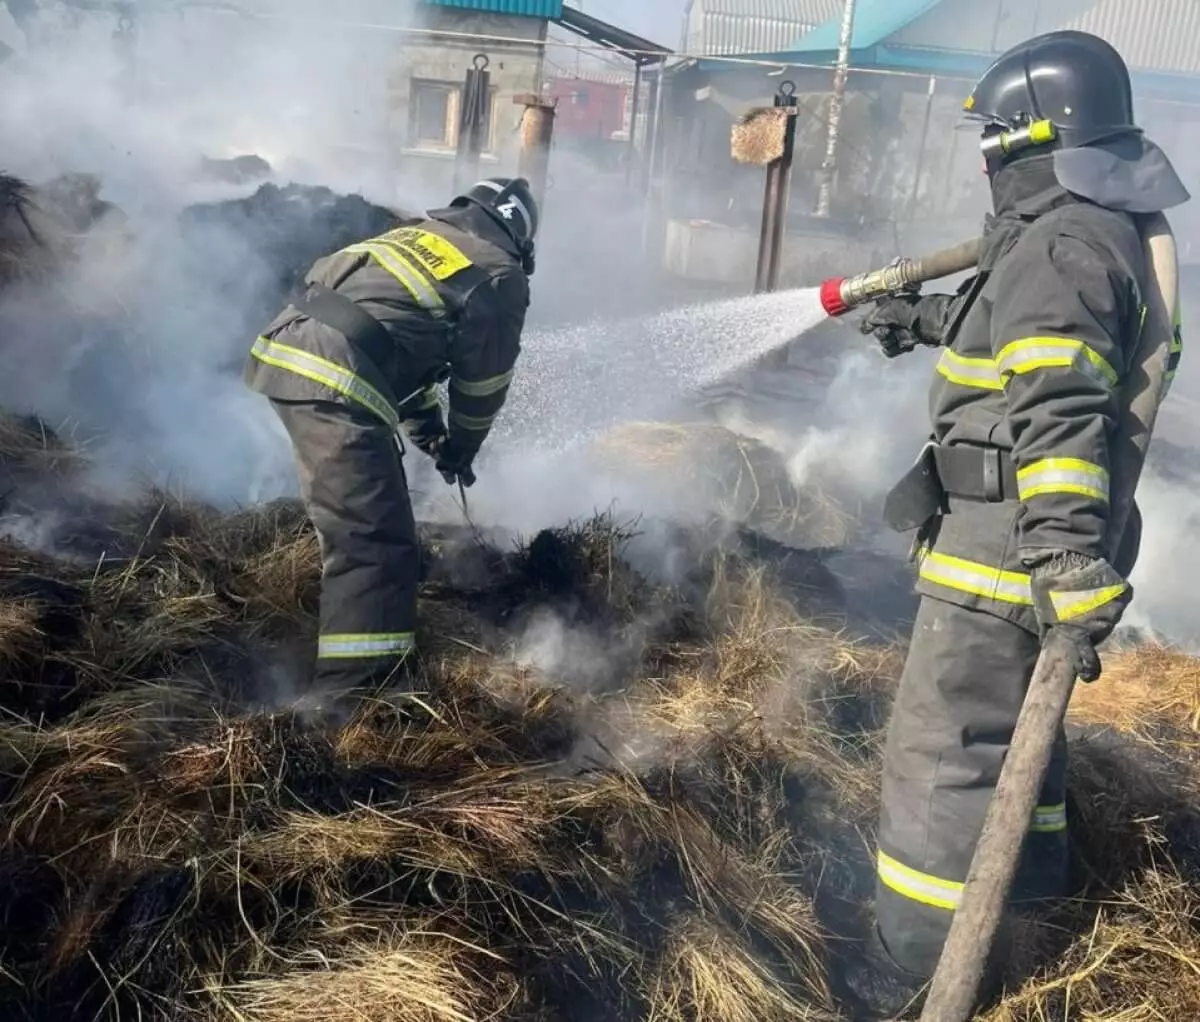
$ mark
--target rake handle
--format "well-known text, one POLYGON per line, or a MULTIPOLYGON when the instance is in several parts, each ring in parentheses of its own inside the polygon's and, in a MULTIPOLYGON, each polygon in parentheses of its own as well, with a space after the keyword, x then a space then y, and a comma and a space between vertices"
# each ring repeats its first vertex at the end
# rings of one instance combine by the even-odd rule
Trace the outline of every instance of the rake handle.
POLYGON ((963 900, 955 915, 919 1022, 966 1022, 972 1015, 990 952, 1004 913, 1030 819, 1034 813, 1053 752, 1053 747, 1076 681, 1075 661, 1070 644, 1051 631, 1038 659, 986 817, 966 881, 963 900))

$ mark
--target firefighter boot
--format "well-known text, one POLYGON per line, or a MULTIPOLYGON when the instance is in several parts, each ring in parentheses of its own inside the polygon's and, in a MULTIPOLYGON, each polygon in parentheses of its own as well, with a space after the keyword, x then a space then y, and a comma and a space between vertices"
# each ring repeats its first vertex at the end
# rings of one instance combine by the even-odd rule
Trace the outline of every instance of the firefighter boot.
POLYGON ((855 1022, 892 1022, 896 1020, 915 1018, 920 1010, 928 980, 902 969, 892 958, 879 935, 876 927, 872 926, 870 936, 861 954, 848 964, 844 976, 844 983, 851 1000, 851 1019, 855 1022))

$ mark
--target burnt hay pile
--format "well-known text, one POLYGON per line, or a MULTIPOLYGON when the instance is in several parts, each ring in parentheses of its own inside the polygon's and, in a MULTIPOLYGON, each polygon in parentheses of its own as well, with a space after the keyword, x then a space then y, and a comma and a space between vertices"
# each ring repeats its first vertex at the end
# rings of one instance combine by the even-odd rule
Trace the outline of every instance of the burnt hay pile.
MULTIPOLYGON (((842 966, 853 957, 871 884, 869 854, 879 730, 899 660, 896 650, 851 642, 808 619, 753 548, 695 555, 693 576, 672 592, 649 586, 622 558, 626 534, 605 519, 539 535, 519 548, 487 547, 448 530, 428 534, 419 677, 434 712, 411 712, 386 694, 331 706, 297 698, 313 638, 318 565, 315 543, 297 507, 281 503, 229 516, 152 495, 136 508, 73 507, 58 522, 55 559, 0 542, 0 1019, 175 1019, 241 1022, 795 1022, 853 1017, 842 966), (554 657, 528 655, 530 626, 550 612, 564 635, 582 634, 615 651, 619 678, 590 695, 559 683, 554 657)), ((1012 944, 1013 993, 988 1020, 1185 1019, 1200 1013, 1195 755, 1200 673, 1190 660, 1153 648, 1129 653, 1078 702, 1074 791, 1081 897, 1012 944), (1020 985, 1035 954, 1057 964, 1020 985)), ((28 440, 23 456, 41 458, 48 445, 28 440)))

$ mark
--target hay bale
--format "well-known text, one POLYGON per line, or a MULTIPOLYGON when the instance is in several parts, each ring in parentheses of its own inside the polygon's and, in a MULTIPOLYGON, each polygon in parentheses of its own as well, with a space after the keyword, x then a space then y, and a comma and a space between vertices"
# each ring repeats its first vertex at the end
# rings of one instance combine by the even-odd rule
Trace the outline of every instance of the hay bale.
POLYGON ((806 990, 804 984, 773 971, 738 935, 695 916, 678 926, 668 942, 663 965, 651 997, 648 1022, 692 1022, 696 1020, 720 1020, 724 1022, 761 1022, 768 1019, 780 1022, 818 1022, 837 1018, 826 997, 806 990))
POLYGON ((1176 740, 1200 747, 1200 659, 1161 645, 1150 644, 1134 648, 1114 651, 1105 656, 1103 676, 1096 682, 1075 687, 1070 707, 1071 717, 1083 723, 1108 725, 1125 732, 1135 733, 1167 727, 1175 733, 1176 740))
POLYGON ((66 225, 56 218, 52 206, 39 196, 36 189, 22 179, 0 172, 0 290, 17 282, 43 279, 57 269, 71 253, 66 225))
POLYGON ((475 1022, 480 1019, 500 1017, 519 1003, 519 989, 514 979, 499 972, 500 962, 491 962, 495 971, 488 975, 486 954, 443 935, 428 931, 411 934, 397 933, 390 944, 352 948, 324 961, 322 969, 297 968, 279 977, 249 980, 212 990, 222 1018, 244 1022, 475 1022))
POLYGON ((35 415, 17 415, 0 412, 0 478, 11 484, 15 482, 44 482, 49 477, 65 477, 81 470, 86 465, 82 449, 61 431, 53 429, 35 415))
MULTIPOLYGON (((247 322, 267 321, 276 314, 293 288, 301 283, 314 261, 344 247, 391 230, 404 221, 404 214, 366 201, 361 195, 340 195, 327 188, 290 184, 283 187, 267 182, 246 198, 192 205, 181 213, 179 221, 183 244, 201 253, 219 251, 236 242, 261 259, 263 267, 272 275, 274 288, 262 288, 253 308, 243 310, 247 322)), ((245 263, 239 259, 231 264, 240 276, 230 279, 230 290, 238 294, 244 285, 245 263)))
MULTIPOLYGON (((857 912, 871 895, 870 828, 877 803, 879 724, 899 666, 896 650, 847 639, 804 618, 766 569, 731 555, 695 554, 695 588, 657 591, 623 563, 623 532, 607 519, 544 533, 515 550, 487 549, 459 587, 448 549, 422 589, 422 628, 443 628, 411 677, 430 713, 383 692, 328 716, 288 705, 266 712, 246 664, 247 651, 264 646, 269 660, 313 631, 312 583, 319 568, 301 510, 287 503, 230 516, 161 498, 121 512, 112 526, 137 538, 112 565, 54 561, 0 546, 0 705, 13 717, 47 657, 29 646, 41 642, 73 670, 74 702, 0 727, 0 911, 4 1017, 160 1017, 164 1008, 196 1020, 427 1022, 614 1017, 669 1021, 839 1018, 827 971, 833 954, 854 955, 857 912), (644 633, 612 689, 569 691, 513 661, 534 607, 586 609, 565 622, 615 650, 631 621, 644 633), (63 624, 45 616, 54 601, 72 606, 63 624)), ((1110 728, 1076 739, 1072 783, 1076 852, 1088 880, 1081 897, 1049 922, 1025 927, 1010 970, 1012 995, 990 1022, 1066 1017, 1064 991, 1092 1017, 1187 1018, 1199 1008, 1193 972, 1200 850, 1192 753, 1178 744, 1134 742, 1110 728)), ((1166 651, 1138 650, 1111 661, 1107 681, 1120 694, 1138 678, 1177 676, 1177 694, 1147 711, 1181 728, 1190 720, 1189 663, 1166 651)))
POLYGON ((230 158, 218 159, 202 157, 199 164, 198 170, 201 177, 230 184, 243 184, 253 181, 258 181, 271 176, 273 170, 269 162, 253 153, 230 158))
POLYGON ((795 111, 784 107, 759 107, 747 111, 731 129, 731 155, 735 162, 765 166, 781 158, 784 151, 785 125, 789 116, 795 116, 795 111))
POLYGON ((852 537, 855 522, 852 515, 814 486, 800 492, 790 480, 784 458, 768 445, 712 423, 638 422, 617 427, 604 434, 593 446, 602 463, 614 472, 643 474, 658 485, 666 479, 695 494, 695 506, 705 509, 719 520, 737 523, 800 547, 844 546, 852 537))

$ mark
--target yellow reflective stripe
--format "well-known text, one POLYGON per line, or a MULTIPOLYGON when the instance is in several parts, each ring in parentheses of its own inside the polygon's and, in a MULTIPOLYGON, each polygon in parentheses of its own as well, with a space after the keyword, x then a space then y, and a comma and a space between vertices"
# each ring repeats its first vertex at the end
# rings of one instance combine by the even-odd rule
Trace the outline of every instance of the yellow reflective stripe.
POLYGON ((1104 606, 1123 595, 1128 590, 1128 582, 1098 589, 1078 591, 1050 591, 1049 596, 1056 615, 1060 621, 1068 621, 1085 615, 1104 606))
POLYGON ((511 370, 503 374, 477 381, 469 381, 457 376, 452 377, 450 386, 465 396, 478 397, 484 397, 493 395, 509 385, 515 373, 511 370))
POLYGON ((965 885, 959 882, 949 881, 911 869, 879 850, 877 861, 878 876, 882 883, 900 895, 922 904, 951 911, 957 909, 965 885))
POLYGON ((1035 809, 1033 821, 1030 830, 1034 833, 1057 833, 1067 829, 1067 810, 1065 802, 1056 805, 1044 806, 1039 806, 1035 809))
POLYGON ((1107 503, 1109 499, 1109 473, 1104 467, 1079 459, 1071 458, 1045 458, 1034 462, 1017 472, 1018 498, 1023 501, 1035 496, 1047 494, 1076 494, 1107 503))
POLYGON ((368 254, 383 268, 395 277, 409 292, 420 306, 432 312, 441 312, 444 308, 444 303, 433 287, 417 268, 411 263, 399 249, 382 242, 364 242, 346 247, 343 252, 354 254, 368 254))
POLYGON ((1003 383, 994 361, 990 358, 968 357, 960 355, 949 349, 944 349, 936 366, 936 371, 950 382, 963 386, 979 389, 998 391, 1003 389, 1003 383))
POLYGON ((467 430, 479 431, 488 430, 491 426, 495 418, 495 414, 484 416, 469 416, 453 410, 449 413, 449 421, 467 430))
POLYGON ((954 590, 1005 603, 1020 605, 1033 605, 1029 574, 1001 570, 985 565, 933 551, 926 550, 921 554, 919 576, 922 580, 954 590))
POLYGON ((377 657, 389 657, 410 652, 415 648, 415 635, 411 632, 395 633, 333 634, 320 636, 318 640, 318 659, 361 659, 377 657))
POLYGON ((425 271, 436 280, 444 280, 473 265, 472 261, 453 244, 438 235, 415 228, 399 228, 372 240, 400 247, 407 255, 416 260, 425 271))
POLYGON ((436 388, 431 386, 423 391, 416 406, 416 410, 425 411, 440 407, 440 400, 436 388))
POLYGON ((1118 374, 1105 359, 1082 341, 1076 339, 1055 337, 1030 337, 1013 341, 1005 345, 996 356, 996 365, 1003 379, 1013 375, 1022 375, 1042 368, 1071 368, 1084 372, 1093 378, 1112 386, 1117 386, 1118 374))
POLYGON ((330 388, 362 405, 377 415, 395 430, 399 425, 399 416, 388 400, 368 382, 342 366, 303 350, 259 336, 251 349, 252 356, 265 364, 286 370, 330 388))

